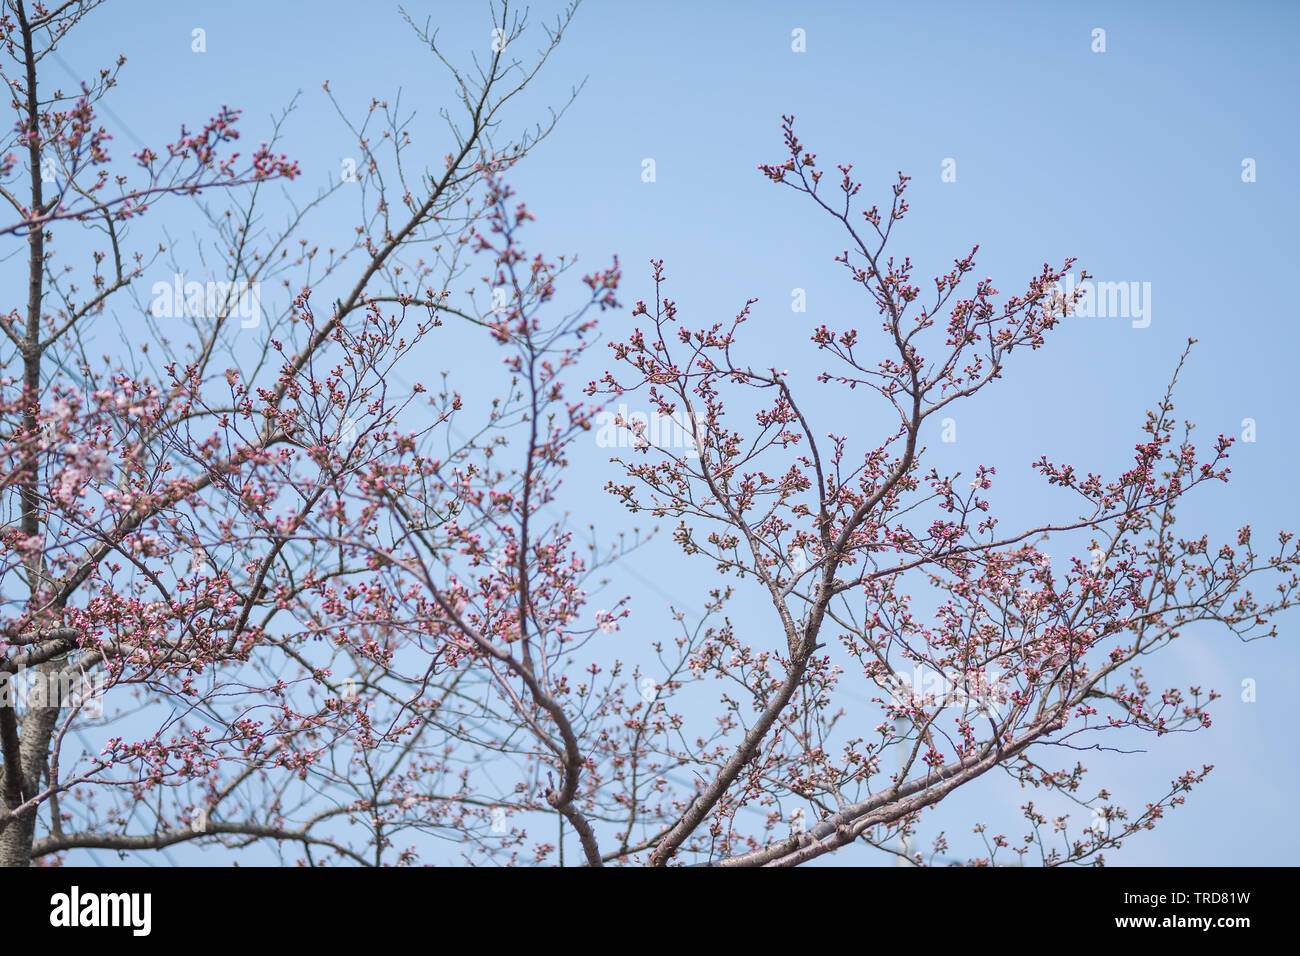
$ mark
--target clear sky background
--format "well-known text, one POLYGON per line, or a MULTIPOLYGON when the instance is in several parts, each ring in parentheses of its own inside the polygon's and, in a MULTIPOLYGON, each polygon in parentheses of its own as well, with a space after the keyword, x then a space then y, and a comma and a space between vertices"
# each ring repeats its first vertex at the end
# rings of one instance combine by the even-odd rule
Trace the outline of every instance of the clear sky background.
MULTIPOLYGON (((661 257, 687 324, 703 325, 732 316, 751 295, 759 298, 747 346, 755 364, 785 366, 806 393, 819 369, 808 335, 816 325, 877 327, 833 258, 844 246, 831 220, 754 171, 757 164, 782 159, 780 115, 795 113, 799 135, 825 168, 852 161, 865 199, 886 205, 897 170, 912 175, 911 212, 891 244, 928 278, 980 243, 977 276, 990 275, 1004 295, 1021 291, 1042 264, 1073 256, 1100 280, 1151 283, 1150 325, 1136 329, 1127 318, 1071 319, 1042 350, 1015 358, 1005 381, 956 413, 957 442, 925 436, 937 468, 996 464, 1003 528, 1070 516, 1073 503, 1049 491, 1027 466, 1040 455, 1111 473, 1129 463, 1145 410, 1159 399, 1189 335, 1198 339, 1174 400, 1205 446, 1255 420, 1258 440, 1234 446, 1232 485, 1198 494, 1185 506, 1180 531, 1204 530, 1220 542, 1247 521, 1261 534, 1300 526, 1295 490, 1299 428, 1295 406, 1297 173, 1296 60, 1300 7, 1292 3, 912 3, 626 2, 585 0, 560 50, 505 125, 521 129, 587 81, 556 131, 509 179, 538 217, 528 240, 551 253, 575 252, 589 269, 621 256, 624 303, 652 296, 647 260, 661 257), (807 312, 791 311, 793 289, 806 290, 807 312), (1242 182, 1244 159, 1255 160, 1258 181, 1242 182), (645 158, 656 161, 656 182, 641 181, 645 158), (806 52, 792 51, 793 30, 805 30, 806 52), (1105 29, 1105 52, 1093 52, 1095 28, 1105 29), (956 182, 941 181, 947 159, 955 160, 956 182)), ((355 115, 375 96, 416 111, 417 146, 432 167, 448 149, 436 115, 449 89, 441 67, 389 3, 231 2, 108 5, 59 50, 78 73, 128 57, 110 108, 119 151, 171 141, 179 121, 200 122, 225 103, 245 110, 245 141, 265 139, 271 118, 301 92, 283 149, 304 166, 303 197, 338 174, 352 142, 319 86, 324 79, 355 115), (192 29, 206 30, 206 53, 191 52, 192 29)), ((1138 805, 1183 770, 1213 762, 1216 772, 1154 831, 1107 855, 1112 864, 1291 864, 1300 856, 1294 808, 1300 782, 1295 739, 1299 617, 1283 618, 1280 638, 1243 645, 1224 632, 1194 630, 1148 665, 1159 686, 1198 683, 1222 691, 1210 731, 1145 742, 1150 752, 1097 759, 1093 777, 1138 805), (1257 681, 1257 701, 1240 700, 1244 679, 1257 681)), ((634 617, 618 637, 631 648, 663 630, 668 602, 700 608, 707 567, 687 565, 666 542, 634 556, 622 589, 634 595, 634 617)), ((981 816, 1018 835, 1025 792, 991 775, 922 825, 923 841, 945 826, 959 835, 981 816)), ((413 20, 431 18, 451 55, 486 54, 491 26, 484 3, 410 2, 413 20)), ((582 449, 569 486, 586 519, 612 531, 631 521, 598 491, 615 473, 595 446, 582 449)), ((839 402, 819 408, 826 430, 851 428, 874 412, 839 402)), ((322 221, 321 245, 351 228, 355 205, 336 205, 322 221)), ((469 353, 433 358, 464 373, 477 359, 469 353)), ((533 3, 533 23, 553 18, 558 4, 533 3)), ((607 334, 629 328, 627 310, 606 319, 607 334)))

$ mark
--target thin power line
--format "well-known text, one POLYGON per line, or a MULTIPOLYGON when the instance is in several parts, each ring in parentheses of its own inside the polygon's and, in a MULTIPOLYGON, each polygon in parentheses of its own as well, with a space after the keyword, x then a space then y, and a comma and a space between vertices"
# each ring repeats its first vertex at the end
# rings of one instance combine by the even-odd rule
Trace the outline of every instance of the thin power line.
MULTIPOLYGON (((147 144, 138 136, 102 101, 96 104, 96 109, 100 110, 116 123, 122 130, 142 148, 147 148, 147 144)), ((79 84, 83 81, 81 76, 69 66, 65 60, 55 50, 51 49, 50 53, 58 64, 79 84)))

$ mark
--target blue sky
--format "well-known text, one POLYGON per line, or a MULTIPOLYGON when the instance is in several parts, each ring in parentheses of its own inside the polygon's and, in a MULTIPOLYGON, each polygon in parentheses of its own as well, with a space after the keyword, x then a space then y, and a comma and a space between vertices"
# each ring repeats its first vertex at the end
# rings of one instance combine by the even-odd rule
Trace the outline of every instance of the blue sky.
MULTIPOLYGON (((1020 291, 1040 265, 1073 256, 1100 280, 1150 283, 1150 324, 1139 328, 1123 317, 1072 319, 1038 352, 1017 357, 1003 382, 956 413, 955 443, 926 435, 936 465, 972 471, 977 463, 997 464, 1004 527, 1068 515, 1070 503, 1052 494, 1027 468, 1041 453, 1093 471, 1127 463, 1146 409, 1159 399, 1188 337, 1198 338, 1175 398, 1179 416, 1197 422, 1202 445, 1255 420, 1258 440, 1234 446, 1232 485, 1189 500, 1182 522, 1221 540, 1247 520, 1260 532, 1300 526, 1294 486, 1300 435, 1292 389, 1299 338, 1292 296, 1298 212, 1295 44, 1300 8, 1290 3, 815 3, 633 3, 587 0, 543 76, 507 118, 506 129, 524 128, 585 78, 586 85, 553 134, 509 179, 538 217, 530 239, 551 253, 576 252, 590 269, 621 256, 626 304, 652 295, 647 260, 660 257, 688 324, 725 319, 758 296, 748 347, 756 364, 786 366, 807 392, 819 367, 807 335, 816 325, 875 327, 832 258, 843 247, 831 221, 754 171, 756 164, 781 159, 780 117, 789 112, 823 168, 851 161, 868 200, 886 203, 897 170, 912 175, 911 210, 892 247, 933 276, 979 242, 978 275, 991 275, 1004 295, 1020 291), (790 309, 795 288, 807 292, 807 313, 790 309), (805 31, 806 52, 791 50, 793 30, 805 31), (1255 161, 1256 182, 1242 182, 1242 163, 1255 161), (641 181, 646 158, 655 160, 655 182, 641 181), (1105 52, 1092 50, 1097 28, 1105 30, 1105 52)), ((59 50, 79 72, 103 65, 120 51, 129 59, 110 105, 120 146, 168 141, 179 121, 199 122, 225 103, 245 110, 244 137, 255 142, 300 90, 283 149, 302 163, 307 187, 336 177, 351 141, 319 86, 324 79, 351 110, 400 91, 431 166, 447 151, 436 113, 448 89, 440 67, 390 3, 229 2, 221 5, 177 2, 124 14, 110 5, 59 50), (206 53, 190 50, 195 27, 206 31, 206 53)), ((1218 769, 1182 809, 1108 859, 1113 864, 1280 864, 1296 862, 1300 841, 1292 809, 1300 784, 1294 739, 1299 617, 1292 615, 1277 640, 1243 645, 1219 631, 1193 632, 1149 665, 1165 684, 1200 682, 1224 692, 1210 731, 1155 742, 1151 752, 1096 762, 1096 782, 1132 786, 1134 803, 1187 768, 1213 762, 1218 769), (1238 699, 1247 678, 1257 681, 1257 702, 1238 699)), ((703 604, 699 573, 665 545, 632 558, 635 617, 622 636, 630 642, 662 625, 667 594, 686 608, 703 604)), ((491 29, 483 3, 409 3, 413 20, 433 17, 449 52, 485 51, 491 29)), ((990 778, 958 808, 927 819, 922 836, 998 813, 1013 833, 1024 793, 990 778)), ((592 446, 569 486, 602 529, 628 526, 627 516, 595 492, 614 474, 592 446)), ((867 419, 871 412, 838 404, 821 408, 828 429, 867 419)), ((322 222, 320 234, 350 229, 352 207, 336 206, 322 222)), ((558 5, 534 3, 533 23, 552 18, 558 5)), ((610 335, 629 327, 626 311, 606 320, 610 335)))

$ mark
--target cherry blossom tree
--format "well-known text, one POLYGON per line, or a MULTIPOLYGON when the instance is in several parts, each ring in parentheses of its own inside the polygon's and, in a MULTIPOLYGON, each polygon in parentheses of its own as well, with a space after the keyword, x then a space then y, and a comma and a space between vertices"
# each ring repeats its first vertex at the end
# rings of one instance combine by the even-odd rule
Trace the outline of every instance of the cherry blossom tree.
POLYGON ((280 229, 264 226, 271 185, 300 179, 299 164, 274 151, 287 110, 267 143, 241 154, 236 110, 228 108, 159 150, 143 149, 123 162, 98 116, 124 59, 70 93, 41 78, 59 41, 95 15, 95 1, 41 5, 12 0, 0 20, 15 129, 0 164, 0 194, 13 211, 0 233, 26 253, 26 299, 0 317, 7 353, 0 356, 0 486, 5 508, 0 547, 0 750, 3 754, 0 862, 49 864, 79 849, 158 850, 195 839, 234 847, 261 841, 362 863, 385 860, 390 789, 441 781, 453 763, 417 743, 432 725, 408 687, 384 691, 401 703, 387 719, 353 691, 406 635, 382 616, 344 633, 345 608, 375 569, 359 549, 307 531, 343 521, 346 496, 382 489, 385 463, 448 425, 460 402, 453 393, 397 384, 396 369, 450 316, 476 329, 490 323, 492 303, 457 305, 447 290, 469 265, 475 236, 503 199, 487 187, 549 132, 558 115, 507 140, 500 131, 511 103, 541 69, 569 23, 572 7, 544 29, 536 54, 522 59, 528 21, 505 6, 490 9, 494 43, 468 72, 446 56, 430 28, 410 23, 459 89, 461 120, 444 110, 450 147, 437 169, 412 167, 410 117, 376 99, 359 122, 338 111, 360 159, 354 175, 292 205, 280 229), (146 230, 156 208, 166 206, 207 223, 197 269, 146 230), (323 248, 302 237, 314 216, 331 202, 360 195, 356 232, 323 248), (400 779, 366 763, 375 742, 406 748, 400 779), (175 282, 144 288, 165 262, 175 271, 175 282))
POLYGON ((588 390, 620 397, 639 392, 656 411, 695 424, 689 453, 647 446, 623 461, 627 479, 608 486, 632 510, 672 520, 677 545, 735 582, 715 595, 718 607, 737 589, 771 606, 769 631, 745 639, 729 622, 678 639, 680 666, 660 683, 669 699, 649 707, 622 759, 691 770, 700 785, 656 805, 657 814, 628 812, 651 865, 686 859, 727 866, 796 865, 857 842, 920 864, 954 859, 942 832, 927 853, 904 851, 924 811, 995 768, 1038 797, 1024 800, 1021 834, 996 833, 972 819, 975 842, 961 862, 972 864, 1103 862, 1103 851, 1155 823, 1212 769, 1189 769, 1137 811, 1119 805, 1107 789, 1089 786, 1078 754, 1134 732, 1158 736, 1208 727, 1212 689, 1153 688, 1140 660, 1169 645, 1189 626, 1215 622, 1245 640, 1276 633, 1269 619, 1296 601, 1298 551, 1288 531, 1260 548, 1247 525, 1230 547, 1174 533, 1175 509, 1198 484, 1227 480, 1230 439, 1220 436, 1202 456, 1173 416, 1172 386, 1143 424, 1130 469, 1111 478, 1040 459, 1034 467, 1050 483, 1076 496, 1078 515, 1012 531, 1002 529, 986 497, 996 470, 981 465, 969 481, 923 464, 922 426, 1003 377, 1012 353, 1037 350, 1078 301, 1058 291, 1074 260, 1042 268, 1024 292, 998 302, 991 278, 970 283, 976 248, 924 289, 910 259, 889 253, 890 234, 906 214, 908 177, 900 174, 887 209, 854 207, 860 187, 845 164, 829 180, 784 117, 784 160, 759 167, 769 180, 804 195, 842 228, 847 248, 836 258, 880 320, 880 335, 820 326, 810 340, 824 360, 818 382, 841 393, 845 417, 861 421, 863 396, 877 396, 893 423, 879 443, 864 442, 843 420, 817 425, 787 371, 748 365, 741 356, 753 300, 731 321, 688 325, 666 292, 663 262, 654 263, 655 302, 631 310, 647 325, 613 346, 618 365, 588 390), (721 733, 678 733, 669 702, 698 682, 721 681, 721 733), (751 804, 768 811, 767 828, 745 827, 736 812, 751 804), (1055 560, 1043 547, 1048 537, 1075 542, 1076 556, 1055 560), (855 685, 873 693, 870 708, 844 696, 855 685), (1053 798, 1075 811, 1046 813, 1053 798))
POLYGON ((444 57, 433 33, 412 23, 461 90, 463 116, 440 169, 412 170, 409 117, 377 99, 359 122, 338 110, 359 154, 360 223, 345 242, 308 240, 317 210, 347 195, 338 184, 294 206, 278 231, 263 226, 270 188, 302 181, 272 140, 241 160, 232 109, 123 165, 95 112, 122 62, 70 97, 36 82, 47 53, 97 5, 11 2, 1 20, 16 124, 0 180, 14 222, 0 233, 26 245, 27 301, 0 317, 0 489, 6 510, 0 545, 0 750, 3 754, 0 862, 54 864, 81 850, 150 853, 193 843, 225 863, 255 851, 300 864, 543 863, 617 864, 795 865, 855 844, 916 862, 1092 862, 1178 805, 1210 769, 1190 770, 1136 811, 1091 784, 1076 752, 1135 734, 1187 733, 1208 725, 1213 690, 1152 687, 1139 661, 1207 621, 1250 640, 1295 601, 1297 554, 1289 533, 1257 551, 1248 527, 1230 548, 1174 534, 1175 506, 1199 484, 1228 479, 1226 437, 1200 455, 1173 418, 1172 387, 1143 424, 1131 469, 1110 478, 1040 459, 1037 470, 1076 501, 1066 516, 1007 532, 992 514, 993 467, 946 475, 924 461, 923 425, 1003 377, 1012 355, 1037 350, 1075 304, 1055 290, 1074 261, 1033 275, 1025 293, 1000 300, 991 280, 972 282, 974 249, 924 292, 887 244, 908 209, 901 175, 888 208, 858 209, 850 166, 830 182, 785 119, 786 157, 761 173, 809 198, 845 231, 844 265, 880 332, 817 328, 808 347, 822 372, 815 383, 745 360, 752 301, 729 321, 688 324, 654 262, 652 299, 621 311, 619 261, 581 276, 571 258, 531 250, 530 213, 505 180, 552 124, 500 142, 504 109, 545 63, 570 21, 567 10, 523 62, 524 18, 494 9, 492 58, 470 72, 444 57), (611 465, 608 489, 638 523, 620 536, 569 518, 584 503, 569 477, 608 406, 633 397, 690 434, 684 449, 630 416, 614 419, 633 439, 611 465), (641 518, 660 525, 707 582, 704 614, 657 619, 652 606, 614 589, 623 557, 646 541, 641 518), (901 850, 931 808, 992 769, 1026 787, 1023 833, 1003 834, 972 818, 968 849, 939 836, 926 854, 901 850), (143 232, 163 201, 203 217, 208 238, 197 274, 222 276, 192 290, 178 252, 143 232), (609 369, 589 379, 599 323, 614 330, 609 369), (843 417, 816 424, 814 389, 842 396, 843 417), (858 434, 864 397, 890 417, 879 437, 858 434), (164 255, 181 279, 143 290, 164 255), (430 357, 456 351, 456 369, 437 373, 430 357))

